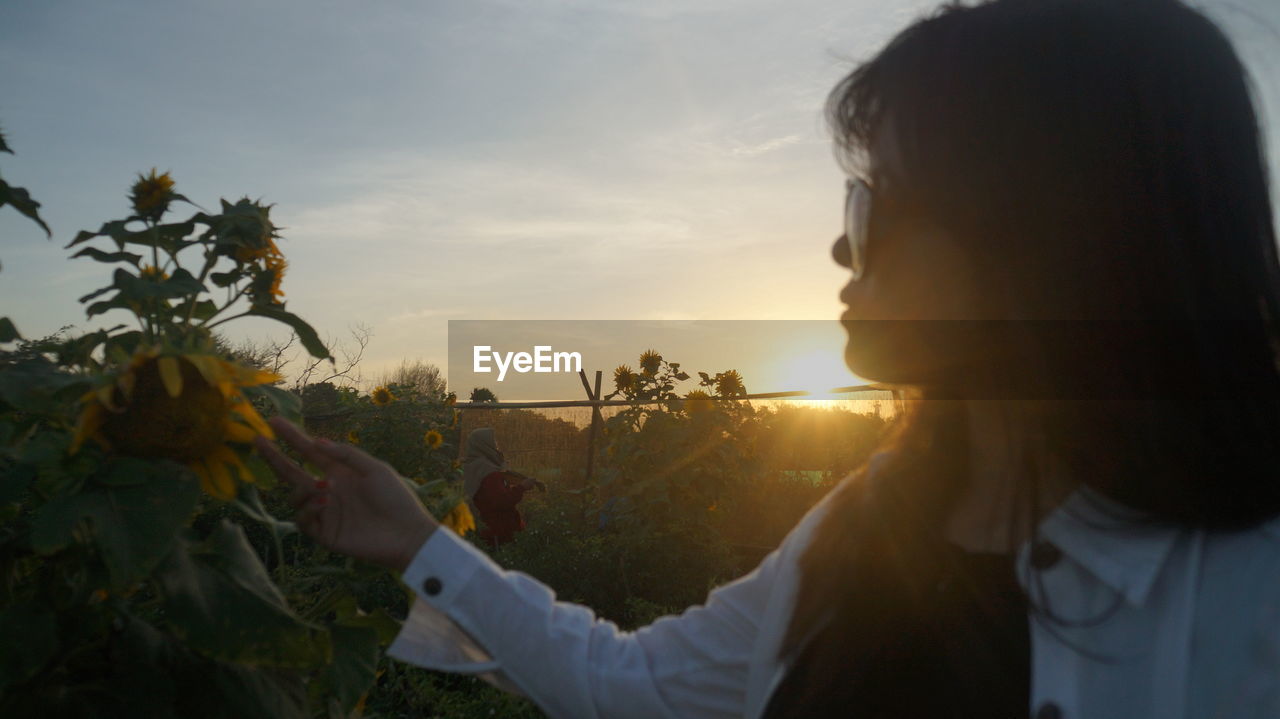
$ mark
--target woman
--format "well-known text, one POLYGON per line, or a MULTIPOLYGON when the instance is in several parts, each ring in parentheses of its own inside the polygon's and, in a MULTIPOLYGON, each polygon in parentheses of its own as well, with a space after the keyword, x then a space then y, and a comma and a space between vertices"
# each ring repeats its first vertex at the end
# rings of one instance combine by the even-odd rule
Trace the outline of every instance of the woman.
POLYGON ((463 466, 464 491, 474 513, 480 517, 483 525, 479 537, 493 547, 513 541, 515 533, 525 528, 525 522, 516 506, 521 500, 526 490, 536 487, 546 489, 536 480, 507 469, 504 455, 497 445, 493 428, 477 428, 468 435, 463 466))
POLYGON ((276 470, 294 483, 299 525, 325 545, 398 568, 419 596, 391 655, 437 669, 474 672, 533 698, 553 717, 812 717, 821 716, 1280 717, 1280 379, 1276 359, 1280 274, 1259 133, 1243 69, 1225 36, 1202 15, 1173 0, 998 0, 969 8, 949 7, 909 27, 834 89, 827 107, 841 157, 851 174, 845 230, 833 253, 854 275, 844 291, 847 363, 863 377, 911 388, 917 399, 882 451, 823 500, 754 572, 711 593, 706 605, 624 635, 525 576, 499 570, 408 502, 390 469, 353 448, 313 442, 285 423, 275 424, 285 438, 327 473, 323 486, 262 443, 276 470))

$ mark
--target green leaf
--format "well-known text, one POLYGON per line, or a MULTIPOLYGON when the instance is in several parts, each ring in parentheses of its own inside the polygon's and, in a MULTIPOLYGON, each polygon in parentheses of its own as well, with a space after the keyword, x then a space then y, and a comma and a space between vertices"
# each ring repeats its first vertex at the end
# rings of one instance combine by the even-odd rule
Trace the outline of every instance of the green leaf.
POLYGON ((0 614, 0 635, 5 638, 0 644, 0 695, 6 686, 21 682, 35 675, 55 654, 58 648, 57 627, 54 614, 46 608, 24 604, 7 607, 0 614))
POLYGON ((203 300, 196 303, 192 315, 193 318, 201 320, 207 319, 217 313, 218 309, 216 303, 211 300, 203 300))
POLYGON ((35 222, 46 232, 47 236, 52 237, 52 232, 45 222, 39 217, 38 210, 40 203, 32 199, 28 191, 23 188, 10 186, 4 181, 0 179, 0 207, 9 204, 20 213, 35 222))
POLYGON ((16 341, 22 338, 12 321, 7 317, 0 317, 0 344, 16 341))
POLYGON ((251 398, 266 397, 273 405, 278 413, 286 419, 297 424, 301 424, 303 420, 302 409, 302 400, 299 395, 278 386, 263 384, 244 388, 243 392, 251 398))
POLYGON ((137 254, 121 251, 111 253, 103 251, 93 247, 85 247, 78 252, 72 255, 71 258, 76 258, 84 256, 90 257, 100 262, 106 262, 110 263, 121 262, 129 262, 135 266, 139 265, 142 260, 142 256, 137 254))
POLYGON ((117 353, 126 356, 132 355, 144 338, 144 334, 140 331, 135 330, 112 336, 103 343, 104 350, 107 354, 108 358, 117 353))
POLYGON ((225 272, 214 272, 209 275, 211 282, 218 287, 225 287, 233 283, 244 274, 237 270, 232 270, 225 272))
POLYGON ((165 597, 165 617, 175 634, 205 656, 222 661, 283 668, 319 668, 331 662, 332 650, 329 634, 321 628, 306 622, 292 612, 248 543, 243 529, 224 519, 205 541, 187 551, 183 541, 166 558, 158 575, 165 597))
POLYGON ((250 472, 251 476, 243 480, 247 482, 251 482, 264 491, 270 491, 276 486, 277 480, 275 474, 262 458, 255 453, 247 453, 240 457, 250 472))
POLYGON ((100 716, 179 717, 186 719, 303 719, 307 717, 303 679, 297 672, 285 672, 213 661, 191 651, 172 637, 135 617, 125 614, 112 651, 114 662, 111 673, 100 681, 107 686, 98 689, 110 693, 112 703, 95 706, 100 716))
POLYGON ((104 223, 97 232, 81 231, 75 237, 65 248, 69 248, 94 238, 102 236, 110 236, 121 250, 130 235, 135 234, 127 229, 127 221, 119 220, 104 223))
POLYGON ((129 309, 128 302, 118 294, 116 297, 109 300, 97 302, 90 305, 86 308, 86 316, 90 318, 114 309, 129 309))
POLYGON ((60 363, 68 365, 83 365, 88 363, 97 347, 108 340, 111 332, 120 329, 124 325, 119 325, 108 330, 100 330, 67 340, 58 350, 58 358, 60 363))
POLYGON ((349 712, 364 694, 372 687, 375 678, 378 659, 379 641, 377 632, 371 627, 334 625, 330 630, 333 652, 333 662, 326 670, 325 675, 344 710, 349 712))
POLYGON ((114 284, 99 289, 83 296, 77 302, 83 303, 116 289, 114 284))
POLYGON ((102 555, 114 590, 124 590, 146 576, 171 549, 174 537, 193 511, 199 496, 198 484, 193 476, 179 465, 170 462, 121 459, 102 466, 99 479, 112 478, 118 483, 118 472, 136 472, 145 479, 130 486, 99 486, 76 494, 54 498, 42 507, 32 520, 30 540, 33 550, 40 554, 51 554, 69 545, 73 539, 73 530, 81 520, 88 520, 92 528, 94 540, 102 555))
POLYGON ((5 505, 20 500, 38 473, 34 465, 27 463, 18 463, 11 466, 6 467, 3 473, 0 473, 0 505, 5 505))
POLYGON ((35 358, 10 365, 0 372, 0 400, 15 409, 38 414, 55 413, 65 408, 67 398, 78 396, 88 389, 88 382, 84 377, 68 373, 57 365, 43 358, 35 358))
POLYGON ((278 307, 261 306, 255 305, 249 309, 249 315, 264 317, 277 320, 291 327, 298 336, 303 345, 312 356, 319 359, 333 359, 331 354, 312 327, 299 317, 278 307))
POLYGON ((397 620, 380 607, 371 613, 354 615, 340 620, 339 624, 352 627, 366 627, 375 631, 380 645, 390 644, 402 629, 402 622, 397 620))

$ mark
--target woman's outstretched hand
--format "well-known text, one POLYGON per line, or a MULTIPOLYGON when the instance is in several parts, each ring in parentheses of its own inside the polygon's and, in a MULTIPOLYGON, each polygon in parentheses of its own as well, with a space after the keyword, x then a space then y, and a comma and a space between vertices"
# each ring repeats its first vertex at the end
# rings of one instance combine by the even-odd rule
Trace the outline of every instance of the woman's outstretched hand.
POLYGON ((418 499, 392 467, 354 447, 311 438, 295 425, 277 416, 269 422, 279 436, 322 473, 319 479, 287 457, 272 443, 260 437, 255 442, 257 449, 278 477, 292 487, 290 502, 297 510, 295 521, 302 531, 327 548, 403 572, 413 557, 439 525, 425 510, 418 499))

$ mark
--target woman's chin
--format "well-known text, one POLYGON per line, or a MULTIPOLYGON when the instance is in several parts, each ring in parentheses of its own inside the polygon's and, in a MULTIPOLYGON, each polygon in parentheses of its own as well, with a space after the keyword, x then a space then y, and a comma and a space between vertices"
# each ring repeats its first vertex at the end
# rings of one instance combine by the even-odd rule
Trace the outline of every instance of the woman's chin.
POLYGON ((931 339, 925 323, 881 320, 857 320, 841 318, 848 337, 844 352, 845 364, 855 375, 875 383, 898 385, 915 385, 928 384, 945 372, 938 353, 939 348, 935 337, 931 339))

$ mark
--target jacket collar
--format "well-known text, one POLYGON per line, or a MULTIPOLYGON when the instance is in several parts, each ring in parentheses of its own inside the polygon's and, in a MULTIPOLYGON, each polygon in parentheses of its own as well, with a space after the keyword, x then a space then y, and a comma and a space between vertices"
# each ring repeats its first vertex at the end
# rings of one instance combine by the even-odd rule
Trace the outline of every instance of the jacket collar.
MULTIPOLYGON (((1145 603, 1171 550, 1185 529, 1170 524, 1145 521, 1142 514, 1082 486, 1042 521, 1039 530, 1040 541, 1048 541, 1104 584, 1124 597, 1129 604, 1139 608, 1145 603)), ((1024 550, 1022 561, 1025 567, 1029 552, 1024 550)), ((1280 539, 1280 523, 1275 526, 1276 536, 1280 539)))

